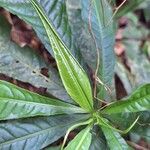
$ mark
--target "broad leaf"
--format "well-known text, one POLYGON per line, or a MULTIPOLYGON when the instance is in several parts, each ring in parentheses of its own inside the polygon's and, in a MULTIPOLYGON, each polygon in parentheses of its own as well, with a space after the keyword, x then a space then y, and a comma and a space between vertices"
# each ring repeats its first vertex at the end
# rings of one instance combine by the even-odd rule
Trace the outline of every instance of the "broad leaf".
POLYGON ((138 89, 134 92, 133 91, 132 95, 127 98, 113 103, 109 105, 104 109, 100 112, 107 114, 119 113, 126 112, 138 112, 143 111, 150 110, 150 84, 147 84, 143 86, 138 89))
POLYGON ((33 6, 39 15, 44 25, 45 29, 47 33, 54 52, 55 57, 58 67, 61 78, 66 89, 68 93, 72 98, 75 102, 76 102, 83 108, 89 111, 91 111, 93 106, 92 93, 90 83, 88 78, 85 72, 76 60, 71 54, 67 47, 66 46, 62 41, 56 32, 51 23, 52 22, 49 22, 43 11, 39 5, 35 0, 31 0, 31 2, 33 6))
POLYGON ((87 127, 78 133, 76 136, 68 145, 64 150, 87 150, 89 149, 92 137, 92 134, 90 132, 91 127, 89 126, 87 127))
MULTIPOLYGON (((97 75, 103 83, 109 86, 111 85, 112 77, 113 79, 114 69, 114 54, 113 50, 114 42, 114 33, 113 29, 112 12, 111 8, 107 0, 93 0, 95 1, 87 0, 83 0, 82 3, 82 17, 85 22, 86 22, 88 26, 90 21, 91 23, 91 31, 94 37, 97 47, 95 50, 96 51, 89 51, 89 56, 93 56, 93 52, 95 56, 95 57, 91 59, 97 60, 97 57, 98 53, 96 50, 97 49, 99 52, 100 53, 99 58, 98 74, 97 75)), ((104 90, 104 88, 100 83, 98 86, 98 97, 103 98, 107 95, 106 94, 104 90)), ((91 66, 90 61, 90 58, 89 61, 89 65, 91 66)))
POLYGON ((59 114, 65 114, 80 113, 84 112, 82 109, 70 104, 65 103, 60 101, 56 99, 48 98, 28 91, 20 88, 14 85, 7 82, 3 81, 0 80, 0 120, 5 120, 10 119, 27 117, 34 116, 47 116, 59 114))
POLYGON ((12 42, 10 40, 10 28, 5 19, 1 16, 0 17, 0 73, 2 73, 8 76, 21 81, 29 83, 37 87, 43 87, 47 89, 48 93, 54 97, 61 99, 68 102, 72 102, 71 99, 66 92, 59 77, 58 72, 51 67, 52 66, 46 65, 46 64, 43 59, 36 54, 32 49, 25 47, 27 48, 21 48, 12 42), (44 76, 41 72, 42 67, 43 68, 49 68, 48 73, 49 77, 44 76))
MULTIPOLYGON (((74 47, 73 39, 71 30, 68 22, 68 18, 66 9, 66 5, 65 0, 37 0, 44 9, 46 13, 46 14, 53 24, 60 36, 73 53, 74 47)), ((38 15, 31 5, 29 1, 30 0, 0 0, 0 6, 3 7, 12 13, 16 15, 20 18, 24 20, 26 22, 31 25, 36 32, 42 42, 53 56, 53 52, 51 48, 50 49, 49 41, 48 37, 44 29, 44 27, 38 15)))
POLYGON ((109 146, 110 150, 131 150, 131 149, 125 141, 118 132, 112 130, 112 129, 102 126, 101 127, 103 132, 106 138, 108 146, 109 146))
POLYGON ((3 150, 10 150, 8 149, 14 150, 19 149, 28 150, 32 149, 33 150, 42 149, 50 144, 54 142, 64 135, 68 128, 77 123, 83 121, 84 121, 89 117, 86 115, 58 115, 56 116, 49 117, 45 117, 26 119, 14 120, 7 122, 1 122, 0 125, 0 149, 3 150))

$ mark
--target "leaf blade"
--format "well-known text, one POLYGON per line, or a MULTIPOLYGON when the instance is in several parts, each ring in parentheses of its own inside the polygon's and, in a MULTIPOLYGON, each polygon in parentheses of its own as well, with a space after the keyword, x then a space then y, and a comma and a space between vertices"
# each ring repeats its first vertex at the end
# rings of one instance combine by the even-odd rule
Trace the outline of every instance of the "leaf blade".
POLYGON ((150 109, 150 84, 146 84, 139 88, 134 92, 132 93, 134 94, 130 94, 132 95, 128 97, 130 98, 127 98, 121 101, 115 102, 111 104, 100 112, 110 114, 114 113, 131 112, 136 112, 145 111, 150 109))
POLYGON ((101 127, 103 132, 106 138, 108 145, 110 149, 111 150, 131 150, 131 149, 125 141, 118 132, 112 130, 112 129, 102 126, 101 127))
POLYGON ((54 142, 64 135, 68 128, 77 123, 78 122, 84 121, 89 117, 86 115, 60 115, 56 115, 58 116, 44 117, 39 117, 28 119, 30 118, 26 119, 13 120, 8 122, 0 123, 0 149, 3 150, 10 149, 14 150, 19 148, 18 147, 21 149, 27 150, 32 149, 34 150, 41 149, 54 142))
POLYGON ((36 10, 40 17, 43 23, 47 33, 54 52, 60 75, 63 83, 68 93, 72 98, 76 102, 83 108, 84 108, 90 111, 91 109, 92 111, 93 103, 92 96, 92 92, 91 88, 90 83, 87 76, 85 72, 76 60, 69 51, 58 35, 55 31, 51 24, 48 20, 43 11, 35 0, 30 0, 33 6, 36 10))
MULTIPOLYGON (((114 73, 114 71, 115 59, 113 50, 114 46, 114 33, 112 17, 112 11, 110 6, 107 0, 96 0, 92 1, 88 0, 86 0, 82 1, 82 3, 83 8, 82 9, 82 18, 86 23, 89 27, 89 23, 91 27, 90 31, 92 35, 93 33, 93 39, 95 42, 96 47, 97 51, 90 51, 88 52, 92 57, 94 52, 95 59, 97 62, 95 62, 95 68, 92 67, 92 68, 95 72, 96 69, 98 69, 97 75, 100 80, 105 84, 110 87, 114 73), (99 54, 99 59, 98 57, 99 54)), ((96 87, 98 87, 97 97, 102 99, 107 97, 106 90, 105 92, 105 87, 102 85, 100 84, 96 87)), ((91 63, 89 58, 89 64, 91 67, 91 63)))
POLYGON ((0 95, 0 120, 14 119, 19 118, 38 116, 47 116, 59 114, 66 114, 64 113, 70 114, 75 113, 77 112, 82 113, 81 109, 76 107, 76 106, 65 103, 60 101, 56 99, 49 98, 36 94, 20 88, 14 85, 4 81, 0 80, 0 90, 1 88, 0 95))
POLYGON ((87 127, 78 133, 74 139, 70 142, 64 150, 80 150, 78 149, 83 150, 87 150, 89 149, 92 137, 91 133, 90 132, 91 127, 89 126, 87 127))

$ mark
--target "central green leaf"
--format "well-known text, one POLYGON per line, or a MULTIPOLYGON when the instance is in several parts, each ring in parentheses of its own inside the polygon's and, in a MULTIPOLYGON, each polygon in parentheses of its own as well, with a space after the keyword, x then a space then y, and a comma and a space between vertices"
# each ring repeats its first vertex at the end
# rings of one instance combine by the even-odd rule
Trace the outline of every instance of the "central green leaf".
POLYGON ((33 6, 37 12, 42 21, 50 41, 50 43, 54 52, 55 57, 58 67, 61 78, 65 87, 65 88, 74 101, 78 103, 81 107, 89 111, 91 111, 93 108, 92 92, 90 83, 88 78, 85 72, 76 60, 72 55, 66 46, 60 38, 53 27, 51 23, 48 19, 44 12, 38 3, 34 0, 30 0, 33 6))

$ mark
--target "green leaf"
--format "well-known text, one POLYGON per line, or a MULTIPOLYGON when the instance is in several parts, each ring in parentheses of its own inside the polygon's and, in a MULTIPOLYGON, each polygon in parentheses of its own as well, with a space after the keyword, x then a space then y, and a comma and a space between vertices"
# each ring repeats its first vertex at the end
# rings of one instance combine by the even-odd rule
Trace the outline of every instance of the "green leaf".
POLYGON ((70 97, 69 96, 63 86, 58 73, 55 69, 48 65, 44 62, 44 59, 39 56, 31 49, 27 47, 23 48, 21 48, 14 43, 10 40, 10 27, 4 18, 5 17, 0 16, 0 73, 4 74, 15 79, 25 82, 29 83, 39 88, 42 87, 47 89, 48 94, 52 95, 52 96, 63 100, 68 102, 72 102, 70 97), (47 68, 49 77, 47 77, 40 73, 42 68, 47 68))
POLYGON ((118 132, 112 130, 112 129, 102 126, 101 127, 103 132, 106 138, 108 146, 109 146, 110 150, 131 150, 131 149, 125 141, 118 132))
MULTIPOLYGON (((82 16, 83 20, 87 23, 88 26, 90 20, 91 23, 91 33, 92 31, 94 38, 95 36, 95 40, 97 47, 95 50, 98 48, 98 52, 96 51, 88 51, 89 56, 93 56, 93 52, 95 57, 90 59, 94 59, 96 64, 96 62, 98 53, 100 54, 99 56, 99 60, 98 73, 97 75, 103 83, 109 86, 111 85, 111 83, 114 73, 114 63, 115 65, 114 53, 113 49, 114 45, 114 34, 112 16, 112 11, 110 6, 107 0, 93 0, 95 1, 87 0, 83 0, 82 3, 82 16), (92 19, 89 20, 89 17, 90 18, 92 19)), ((99 84, 98 87, 98 96, 99 98, 103 98, 106 96, 106 92, 101 84, 99 84)), ((91 67, 91 63, 89 58, 89 64, 91 67)), ((92 38, 91 41, 93 41, 92 38)))
POLYGON ((78 133, 74 139, 70 142, 64 150, 87 150, 89 149, 92 137, 91 133, 90 132, 91 126, 89 126, 87 127, 78 133))
POLYGON ((136 112, 145 111, 150 109, 150 84, 147 84, 139 88, 134 92, 129 97, 119 101, 112 103, 102 110, 101 112, 106 114, 110 114, 126 112, 136 112))
MULTIPOLYGON (((73 40, 72 32, 69 25, 67 12, 66 8, 66 4, 65 0, 41 0, 37 0, 44 9, 46 13, 46 14, 53 24, 58 33, 65 43, 72 51, 72 53, 75 53, 75 50, 73 40)), ((53 55, 53 52, 49 44, 49 40, 47 35, 44 29, 44 27, 38 15, 31 5, 29 1, 30 0, 0 0, 0 6, 3 7, 12 13, 16 15, 27 23, 31 25, 36 32, 38 36, 42 42, 51 54, 53 55)))
POLYGON ((14 120, 7 122, 1 122, 0 125, 0 149, 3 150, 7 150, 9 149, 14 150, 18 149, 23 150, 31 150, 29 149, 35 150, 42 149, 57 140, 65 134, 68 128, 77 123, 83 121, 84 121, 89 118, 88 117, 87 115, 56 115, 58 116, 45 117, 26 119, 14 120))
POLYGON ((31 92, 20 88, 14 85, 7 82, 3 81, 0 80, 0 113, 0 120, 5 120, 10 119, 27 117, 34 116, 47 116, 59 114, 67 114, 80 113, 84 113, 84 111, 82 109, 70 104, 65 103, 56 99, 48 98, 31 92))
POLYGON ((93 107, 92 93, 90 83, 88 78, 85 72, 76 60, 71 54, 67 47, 65 45, 60 38, 53 27, 51 23, 52 22, 49 22, 43 11, 35 0, 31 0, 31 2, 33 6, 39 15, 44 25, 45 29, 47 33, 54 52, 55 57, 58 67, 61 78, 66 89, 68 93, 74 101, 78 103, 81 107, 89 111, 91 111, 93 107))
POLYGON ((122 130, 124 130, 130 126, 136 119, 139 115, 139 117, 138 121, 131 131, 133 131, 139 124, 146 125, 150 124, 150 112, 148 111, 142 111, 144 112, 130 113, 120 113, 108 115, 105 114, 103 117, 107 118, 112 124, 122 130))

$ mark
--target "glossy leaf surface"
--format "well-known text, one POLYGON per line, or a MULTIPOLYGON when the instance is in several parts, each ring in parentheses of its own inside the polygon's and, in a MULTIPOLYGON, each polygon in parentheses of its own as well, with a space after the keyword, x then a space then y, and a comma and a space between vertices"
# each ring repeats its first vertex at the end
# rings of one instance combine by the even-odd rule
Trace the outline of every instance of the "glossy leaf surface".
POLYGON ((90 83, 88 78, 85 72, 76 60, 71 54, 68 49, 62 41, 56 32, 51 23, 47 18, 43 11, 39 5, 35 0, 31 0, 31 2, 33 6, 39 15, 44 25, 45 29, 47 33, 54 52, 56 61, 58 66, 59 72, 64 85, 68 93, 74 101, 78 103, 81 107, 89 111, 92 110, 93 105, 92 94, 90 83))
POLYGON ((65 134, 68 128, 77 123, 83 121, 84 121, 89 117, 86 115, 56 115, 58 116, 45 117, 26 119, 14 120, 7 122, 1 122, 0 125, 0 149, 3 150, 10 150, 8 149, 14 150, 19 149, 28 150, 32 149, 33 150, 42 149, 57 140, 65 134))
POLYGON ((87 126, 89 127, 87 127, 78 133, 76 136, 68 145, 64 150, 87 150, 89 149, 92 137, 92 134, 90 132, 91 127, 87 126))
POLYGON ((76 107, 76 106, 65 103, 60 101, 56 99, 53 99, 42 96, 39 95, 20 88, 14 85, 7 82, 3 81, 0 80, 0 120, 12 119, 17 118, 21 118, 35 116, 47 116, 59 114, 65 114, 80 113, 85 112, 80 108, 76 107))
POLYGON ((109 105, 104 109, 103 108, 102 113, 111 114, 115 113, 130 112, 138 112, 143 111, 150 110, 150 84, 147 84, 139 88, 134 92, 129 97, 117 102, 115 102, 109 105))

